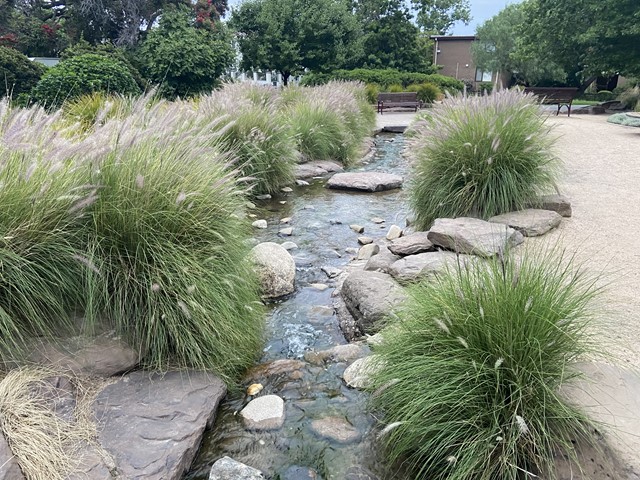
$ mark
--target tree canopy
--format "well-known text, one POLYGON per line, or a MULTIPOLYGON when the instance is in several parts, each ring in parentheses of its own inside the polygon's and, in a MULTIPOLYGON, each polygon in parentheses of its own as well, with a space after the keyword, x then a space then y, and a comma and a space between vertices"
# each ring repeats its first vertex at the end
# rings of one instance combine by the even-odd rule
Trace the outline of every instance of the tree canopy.
POLYGON ((410 0, 417 12, 417 23, 424 32, 442 35, 448 34, 455 23, 460 22, 467 24, 471 21, 469 0, 410 0))

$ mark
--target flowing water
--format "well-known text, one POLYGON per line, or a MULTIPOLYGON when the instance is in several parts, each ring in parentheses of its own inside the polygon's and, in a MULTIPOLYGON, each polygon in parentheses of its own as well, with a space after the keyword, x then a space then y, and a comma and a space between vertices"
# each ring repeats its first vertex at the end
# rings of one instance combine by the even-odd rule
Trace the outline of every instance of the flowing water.
MULTIPOLYGON (((277 394, 285 400, 286 419, 283 428, 276 431, 258 432, 244 430, 238 413, 249 400, 243 392, 229 395, 220 407, 214 428, 207 432, 191 472, 185 476, 186 480, 207 480, 211 464, 225 455, 261 470, 271 479, 293 479, 312 478, 294 474, 284 474, 291 466, 312 468, 322 480, 375 479, 384 475, 375 447, 374 419, 366 411, 366 394, 346 386, 341 378, 347 363, 289 362, 290 366, 277 374, 261 377, 259 366, 253 380, 248 378, 245 386, 259 378, 265 387, 261 394, 277 394), (329 416, 344 419, 356 429, 359 439, 348 443, 341 443, 320 437, 310 429, 311 421, 329 416)), ((260 363, 264 364, 279 359, 303 360, 305 353, 324 350, 345 342, 332 306, 332 282, 320 267, 329 266, 344 269, 354 255, 344 249, 356 249, 358 234, 349 228, 350 223, 365 226, 365 235, 375 238, 383 237, 392 224, 404 226, 407 210, 403 190, 371 194, 337 191, 324 188, 326 179, 313 179, 310 186, 296 187, 293 192, 258 204, 256 216, 267 220, 269 228, 256 232, 257 241, 295 242, 299 248, 290 251, 296 262, 296 292, 285 299, 271 304, 267 324, 267 340, 260 363), (279 221, 290 216, 294 236, 280 237, 278 231, 285 226, 279 221), (327 284, 331 288, 321 291, 309 285, 315 283, 327 284), (386 221, 381 225, 371 222, 376 216, 386 221)), ((402 158, 403 136, 382 134, 376 138, 375 154, 366 164, 360 165, 354 170, 372 170, 401 174, 406 178, 406 161, 402 158)))

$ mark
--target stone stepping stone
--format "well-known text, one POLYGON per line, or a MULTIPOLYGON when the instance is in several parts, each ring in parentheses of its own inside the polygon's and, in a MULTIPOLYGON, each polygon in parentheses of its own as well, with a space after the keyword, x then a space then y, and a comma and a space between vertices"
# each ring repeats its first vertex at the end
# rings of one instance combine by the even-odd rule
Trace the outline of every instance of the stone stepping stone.
POLYGON ((325 161, 316 161, 297 165, 295 169, 295 178, 299 180, 315 177, 319 177, 327 175, 330 173, 341 172, 343 171, 343 167, 335 162, 325 161))
POLYGON ((562 217, 559 213, 550 210, 532 209, 527 209, 519 211, 510 212, 489 218, 489 222, 500 223, 513 228, 521 232, 524 236, 528 237, 541 236, 560 225, 562 217))
POLYGON ((329 179, 326 186, 331 189, 354 190, 372 192, 376 192, 401 188, 403 181, 402 177, 397 175, 379 172, 352 172, 348 173, 340 173, 336 174, 329 179))
POLYGON ((361 435, 356 428, 351 425, 347 420, 341 417, 334 416, 331 416, 311 421, 311 429, 316 435, 338 443, 345 444, 352 443, 360 439, 361 435))
POLYGON ((435 246, 433 244, 428 238, 428 232, 418 232, 397 239, 392 241, 388 248, 393 254, 403 256, 412 255, 435 250, 435 246))
POLYGON ((210 471, 209 480, 264 480, 264 477, 261 471, 237 461, 227 456, 225 456, 215 462, 210 471))
POLYGON ((436 219, 428 234, 428 238, 433 244, 459 253, 470 254, 486 257, 491 257, 504 250, 509 246, 514 246, 522 243, 523 237, 521 233, 505 225, 467 217, 453 219, 446 218, 436 219))
POLYGON ((397 280, 402 283, 416 282, 422 279, 432 277, 446 270, 455 268, 458 264, 463 265, 472 259, 472 256, 445 251, 437 251, 417 254, 404 257, 392 264, 390 268, 390 274, 397 280))
POLYGON ((564 217, 572 217, 572 209, 570 200, 566 196, 559 194, 552 194, 550 195, 546 195, 540 196, 538 200, 526 205, 527 208, 541 209, 554 211, 564 217))
POLYGON ((284 425, 285 414, 284 403, 283 399, 276 395, 266 395, 256 398, 248 403, 246 407, 240 412, 245 428, 253 430, 275 430, 280 428, 284 425))

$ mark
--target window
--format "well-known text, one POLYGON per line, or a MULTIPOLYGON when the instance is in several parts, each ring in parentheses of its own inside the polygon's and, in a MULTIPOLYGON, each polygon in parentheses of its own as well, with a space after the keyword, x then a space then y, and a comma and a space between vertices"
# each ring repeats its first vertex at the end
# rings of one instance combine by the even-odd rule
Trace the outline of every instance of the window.
POLYGON ((475 81, 480 82, 491 82, 492 80, 492 72, 488 71, 483 71, 482 69, 478 68, 476 70, 475 81))

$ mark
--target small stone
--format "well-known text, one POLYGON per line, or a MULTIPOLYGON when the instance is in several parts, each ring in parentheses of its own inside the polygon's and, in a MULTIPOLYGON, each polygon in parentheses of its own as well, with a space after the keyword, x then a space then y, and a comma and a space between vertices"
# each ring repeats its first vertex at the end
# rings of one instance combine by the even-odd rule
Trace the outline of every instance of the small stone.
POLYGON ((341 274, 342 270, 338 268, 330 266, 324 266, 320 269, 330 278, 335 278, 341 274))
POLYGON ((365 245, 358 250, 357 260, 369 260, 372 256, 376 254, 380 251, 380 247, 376 244, 371 244, 365 245))
POLYGON ((320 283, 314 283, 309 285, 311 287, 322 292, 323 291, 327 290, 329 287, 328 285, 320 283))
POLYGON ((284 201, 279 201, 278 203, 282 205, 284 205, 288 202, 284 201))
POLYGON ((399 226, 395 225, 392 225, 389 230, 386 236, 387 240, 394 240, 400 238, 402 235, 402 230, 399 226))
POLYGON ((315 206, 311 205, 307 205, 303 207, 303 210, 315 210, 315 206))
POLYGON ((264 194, 254 197, 258 200, 268 200, 272 198, 273 197, 269 194, 264 194))
POLYGON ((296 184, 299 186, 309 186, 310 184, 310 183, 304 180, 296 180, 296 184))
POLYGON ((435 250, 435 247, 428 238, 428 232, 417 232, 412 234, 393 240, 389 246, 389 250, 394 254, 403 256, 416 254, 435 250))
POLYGON ((371 223, 372 222, 376 224, 380 224, 385 222, 386 221, 382 218, 378 217, 375 217, 371 219, 371 223))
POLYGON ((209 480, 263 480, 264 478, 261 471, 225 456, 215 462, 210 471, 209 480))
POLYGON ((329 220, 329 222, 331 225, 341 225, 342 223, 341 221, 333 219, 329 220))
POLYGON ((293 234, 293 228, 291 227, 287 227, 289 228, 284 228, 280 230, 279 231, 279 235, 288 236, 292 236, 293 234))
POLYGON ((281 190, 283 193, 289 193, 293 192, 293 189, 290 187, 285 187, 281 188, 281 190))
POLYGON ((251 218, 257 218, 257 215, 255 214, 248 214, 248 217, 251 218))
POLYGON ((265 395, 257 398, 248 403, 246 407, 240 412, 244 422, 245 428, 255 430, 271 430, 281 428, 284 423, 285 415, 283 399, 276 395, 265 395))
POLYGON ((293 250, 298 248, 298 246, 296 243, 289 241, 288 241, 281 244, 282 247, 289 251, 289 250, 293 250))
POLYGON ((263 219, 252 222, 252 226, 255 228, 262 229, 266 229, 268 225, 266 220, 263 219))
POLYGON ((357 233, 364 233, 364 227, 356 224, 352 224, 351 226, 350 224, 350 228, 357 233))
POLYGON ((249 202, 245 202, 247 203, 245 204, 248 209, 255 209, 256 207, 257 206, 253 203, 248 201, 249 202))
POLYGON ((351 443, 357 441, 361 436, 357 429, 343 417, 332 416, 315 420, 311 422, 311 430, 317 435, 323 438, 334 441, 338 443, 345 444, 351 443))
POLYGON ((250 385, 247 389, 247 395, 251 396, 255 396, 256 395, 262 391, 264 387, 261 383, 255 383, 250 385))
POLYGON ((360 236, 362 237, 358 237, 358 243, 362 245, 367 245, 373 243, 373 238, 364 236, 360 236))
POLYGON ((292 218, 290 217, 284 217, 286 218, 282 218, 280 221, 281 224, 287 224, 291 222, 292 218))
POLYGON ((354 254, 354 255, 358 253, 358 248, 352 247, 347 247, 346 249, 345 247, 345 252, 350 254, 354 254))

